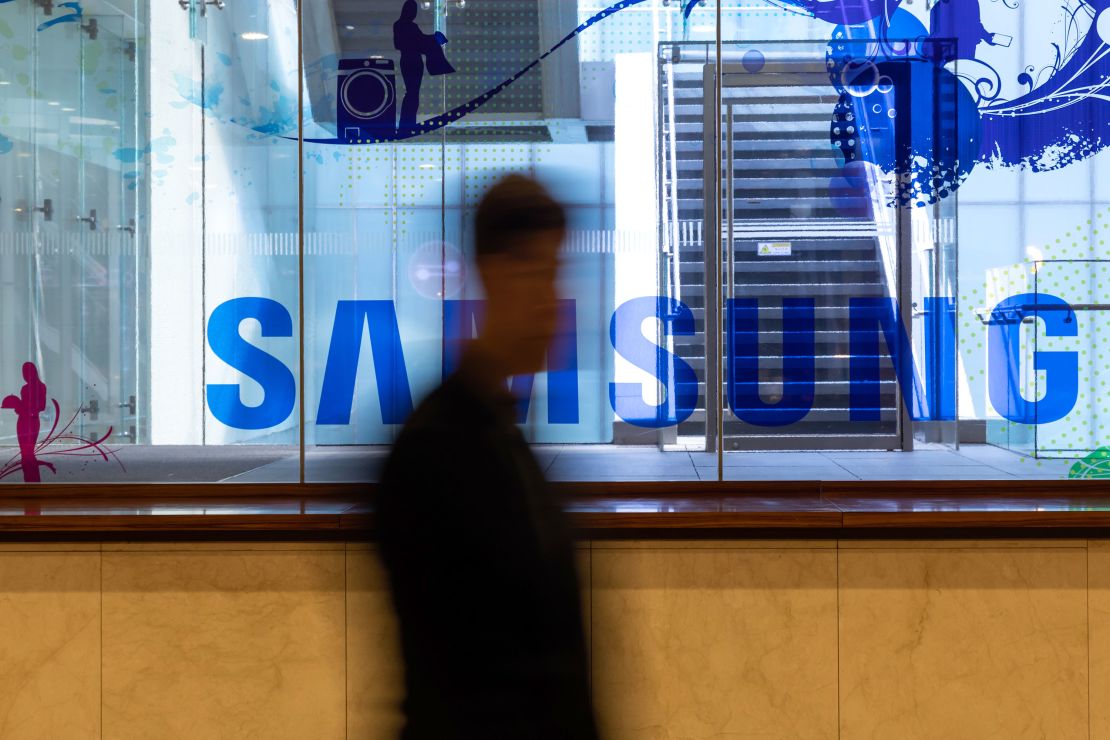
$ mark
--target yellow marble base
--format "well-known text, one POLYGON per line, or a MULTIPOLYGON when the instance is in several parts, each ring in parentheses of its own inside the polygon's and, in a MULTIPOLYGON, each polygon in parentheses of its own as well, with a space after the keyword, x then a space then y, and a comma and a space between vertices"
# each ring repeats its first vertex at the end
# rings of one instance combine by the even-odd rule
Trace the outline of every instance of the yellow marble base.
MULTIPOLYGON (((1110 691, 1110 543, 1099 541, 935 542, 722 542, 584 542, 579 552, 596 703, 606 740, 720 740, 740 738, 952 739, 1087 738, 1110 740, 1110 711, 1100 699, 1110 691)), ((386 581, 371 547, 353 544, 90 545, 0 545, 0 739, 170 738, 384 739, 397 737, 402 675, 386 581)))

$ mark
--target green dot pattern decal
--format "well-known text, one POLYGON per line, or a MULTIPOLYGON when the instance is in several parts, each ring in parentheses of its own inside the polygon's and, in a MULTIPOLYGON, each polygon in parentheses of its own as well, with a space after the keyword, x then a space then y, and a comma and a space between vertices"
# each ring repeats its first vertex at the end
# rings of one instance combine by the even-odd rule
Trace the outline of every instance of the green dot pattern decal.
MULTIPOLYGON (((1063 319, 1071 336, 1047 336, 1043 322, 1022 324, 1020 337, 1021 393, 1028 400, 1042 400, 1047 392, 1047 372, 1036 369, 1033 353, 1073 353, 1078 361, 1078 394, 1073 410, 1060 420, 1034 426, 1014 423, 1000 418, 994 409, 988 409, 988 442, 1044 458, 1081 458, 1069 472, 1069 478, 1110 478, 1110 413, 1107 384, 1110 379, 1107 344, 1110 339, 1110 312, 1102 307, 1110 304, 1110 260, 1106 259, 1105 235, 1110 228, 1110 208, 1102 211, 1041 244, 1029 245, 1027 262, 989 270, 982 302, 975 290, 961 296, 960 350, 963 357, 985 358, 986 353, 972 337, 986 337, 986 330, 972 306, 981 306, 980 315, 1004 297, 1024 293, 1057 296, 1072 307, 1063 319)), ((986 386, 987 380, 969 373, 968 380, 986 386)))

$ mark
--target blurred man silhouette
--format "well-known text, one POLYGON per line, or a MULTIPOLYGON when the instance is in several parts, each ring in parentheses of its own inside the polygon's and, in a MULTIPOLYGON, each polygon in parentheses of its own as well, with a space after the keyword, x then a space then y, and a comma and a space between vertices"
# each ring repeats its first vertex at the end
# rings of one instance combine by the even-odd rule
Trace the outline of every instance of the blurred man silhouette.
POLYGON ((588 688, 588 669, 572 537, 558 502, 548 491, 541 471, 516 424, 516 400, 507 389, 510 376, 539 372, 556 330, 558 253, 565 234, 565 211, 535 181, 512 175, 494 185, 479 205, 476 220, 476 264, 488 299, 478 337, 465 348, 457 370, 418 407, 398 437, 378 488, 377 515, 382 557, 389 575, 399 621, 406 676, 404 740, 564 740, 595 740, 597 734, 588 688))

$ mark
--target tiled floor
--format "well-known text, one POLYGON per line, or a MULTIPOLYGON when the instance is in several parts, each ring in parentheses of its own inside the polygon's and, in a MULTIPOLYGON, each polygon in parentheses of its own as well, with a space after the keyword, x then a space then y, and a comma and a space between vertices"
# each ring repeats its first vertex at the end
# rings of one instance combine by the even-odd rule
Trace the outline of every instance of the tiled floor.
MULTIPOLYGON (((862 451, 858 452, 727 452, 723 460, 724 479, 753 481, 804 480, 808 481, 969 479, 974 480, 1066 479, 1073 460, 1036 460, 990 446, 974 445, 955 450, 928 448, 907 452, 862 451)), ((289 445, 255 446, 150 446, 124 447, 116 451, 118 460, 56 456, 57 474, 44 474, 44 483, 171 482, 295 482, 299 480, 298 447, 289 445)), ((681 449, 663 452, 648 446, 559 445, 534 448, 551 481, 692 481, 717 479, 717 456, 711 453, 681 449)), ((354 482, 375 480, 388 450, 384 447, 309 447, 306 457, 306 480, 313 482, 354 482)), ((20 483, 19 473, 4 478, 5 483, 20 483)))
MULTIPOLYGON (((964 446, 957 451, 939 448, 916 450, 912 452, 728 452, 723 459, 724 480, 760 481, 791 480, 969 480, 1066 479, 1073 460, 1036 460, 991 446, 964 446)), ((716 454, 683 450, 662 452, 650 447, 596 446, 546 446, 535 449, 549 479, 557 481, 717 480, 716 454)), ((372 480, 386 452, 361 448, 310 449, 306 459, 306 480, 318 482, 372 480)), ((299 463, 294 455, 227 479, 235 482, 296 481, 299 463)))

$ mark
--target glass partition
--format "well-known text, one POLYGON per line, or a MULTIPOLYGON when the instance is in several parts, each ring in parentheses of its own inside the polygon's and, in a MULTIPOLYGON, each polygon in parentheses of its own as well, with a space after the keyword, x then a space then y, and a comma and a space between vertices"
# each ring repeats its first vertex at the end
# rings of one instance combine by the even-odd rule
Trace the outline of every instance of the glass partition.
POLYGON ((1041 325, 1035 329, 1032 351, 1038 354, 1042 371, 1035 374, 1031 398, 1040 402, 1035 418, 1033 453, 1040 458, 1082 458, 1099 453, 1110 446, 1110 433, 1104 421, 1106 368, 1104 344, 1110 316, 1110 262, 1098 260, 1063 260, 1034 263, 1034 294, 1037 311, 1033 318, 1041 325), (1073 361, 1078 371, 1074 391, 1052 373, 1066 373, 1073 361))
POLYGON ((99 480, 123 475, 125 465, 114 451, 149 438, 151 418, 146 411, 149 371, 144 317, 149 308, 145 284, 149 267, 148 170, 138 143, 149 138, 144 105, 148 85, 137 61, 146 51, 147 27, 140 2, 75 4, 15 3, 0 6, 0 183, 0 256, 3 310, 0 320, 0 395, 5 397, 0 423, 0 439, 11 453, 0 456, 0 477, 6 480, 47 481, 99 480))
POLYGON ((814 0, 369 0, 359 4, 262 0, 164 2, 0 0, 0 479, 6 482, 179 481, 276 482, 371 480, 409 413, 443 378, 482 323, 483 291, 474 267, 474 210, 485 189, 509 171, 538 177, 565 206, 571 222, 562 255, 560 331, 541 373, 512 379, 522 429, 554 480, 703 480, 1093 477, 1105 475, 1100 376, 1107 192, 1100 132, 1107 81, 1093 9, 992 3, 883 4, 814 0))

